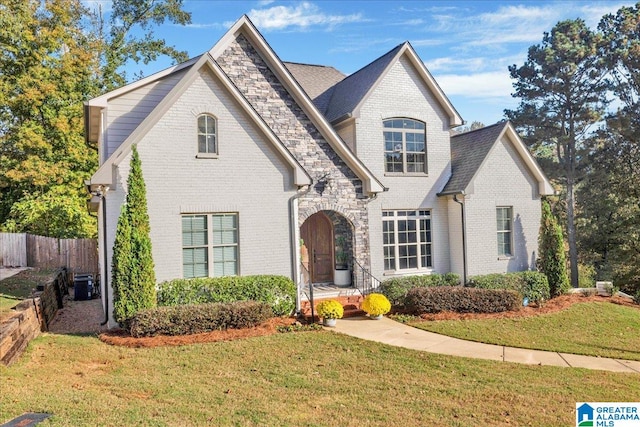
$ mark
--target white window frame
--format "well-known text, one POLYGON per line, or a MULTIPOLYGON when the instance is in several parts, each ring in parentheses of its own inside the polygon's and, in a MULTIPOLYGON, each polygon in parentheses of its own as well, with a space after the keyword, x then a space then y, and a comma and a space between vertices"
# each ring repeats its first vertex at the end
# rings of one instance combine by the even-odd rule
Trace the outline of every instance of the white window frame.
POLYGON ((401 274, 433 271, 434 262, 432 220, 431 211, 423 208, 418 210, 383 210, 383 254, 385 274, 401 274), (406 262, 413 257, 416 257, 416 267, 401 266, 403 258, 406 262), (415 247, 415 256, 410 254, 401 255, 402 248, 415 247), (406 225, 404 232, 406 239, 400 239, 400 222, 406 225), (411 241, 410 234, 414 234, 415 241, 411 241), (413 231, 410 227, 413 222, 413 231), (407 240, 405 243, 400 240, 407 240), (393 259, 393 265, 390 264, 393 259))
POLYGON ((219 155, 218 126, 217 118, 211 114, 205 113, 197 116, 196 121, 196 130, 197 158, 217 158, 219 155), (210 119, 213 123, 213 132, 209 132, 208 126, 205 124, 205 131, 201 133, 199 123, 201 118, 210 119), (205 138, 205 150, 201 152, 200 144, 200 140, 203 135, 205 138), (209 151, 209 138, 213 138, 213 151, 209 151))
POLYGON ((498 257, 503 258, 508 258, 513 257, 513 206, 496 206, 496 228, 497 232, 496 236, 497 242, 496 249, 497 247, 498 257), (505 229, 500 219, 505 219, 504 215, 501 216, 500 212, 504 211, 507 212, 508 223, 505 229), (507 240, 509 247, 509 252, 506 251, 503 242, 505 242, 504 235, 509 235, 507 240))
POLYGON ((422 121, 410 118, 399 117, 389 118, 383 120, 384 168, 384 173, 388 175, 414 175, 422 176, 428 174, 426 124, 422 121), (397 153, 401 156, 402 166, 402 171, 387 171, 387 154, 397 153), (409 163, 407 158, 409 154, 416 154, 424 156, 424 161, 423 170, 415 171, 408 171, 409 163), (409 135, 421 135, 423 139, 424 151, 408 151, 408 144, 416 141, 407 141, 409 135), (401 138, 394 146, 392 151, 387 150, 387 133, 395 133, 400 134, 401 138), (402 123, 402 127, 394 127, 400 120, 402 123), (416 124, 421 127, 416 129, 416 124), (409 125, 413 124, 413 128, 409 125))
POLYGON ((239 216, 237 212, 217 212, 209 213, 185 214, 181 215, 181 229, 184 234, 183 223, 183 219, 191 217, 206 217, 206 238, 204 244, 196 245, 185 245, 184 236, 181 240, 182 244, 182 266, 184 278, 197 277, 218 277, 223 276, 216 274, 216 264, 225 263, 225 260, 216 256, 216 248, 234 248, 235 254, 235 273, 223 275, 231 275, 235 276, 240 274, 239 224, 239 216), (202 276, 189 276, 185 275, 185 259, 184 255, 185 249, 206 248, 206 275, 202 276), (214 218, 224 216, 235 216, 235 227, 231 229, 217 229, 214 225, 215 223, 214 218), (224 231, 234 231, 234 242, 217 242, 216 233, 220 233, 224 231))

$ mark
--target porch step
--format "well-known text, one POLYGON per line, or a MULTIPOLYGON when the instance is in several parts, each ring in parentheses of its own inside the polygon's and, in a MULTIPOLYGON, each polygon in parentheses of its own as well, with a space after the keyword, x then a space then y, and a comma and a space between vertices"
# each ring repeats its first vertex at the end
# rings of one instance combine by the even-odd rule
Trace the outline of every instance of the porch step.
MULTIPOLYGON (((320 298, 314 299, 314 310, 316 321, 319 317, 317 313, 317 305, 324 300, 336 300, 343 306, 344 310, 343 318, 361 316, 365 315, 365 312, 360 309, 363 298, 361 295, 344 295, 340 296, 325 298, 320 298)), ((301 303, 301 315, 307 320, 311 320, 311 306, 310 301, 304 299, 301 303)))

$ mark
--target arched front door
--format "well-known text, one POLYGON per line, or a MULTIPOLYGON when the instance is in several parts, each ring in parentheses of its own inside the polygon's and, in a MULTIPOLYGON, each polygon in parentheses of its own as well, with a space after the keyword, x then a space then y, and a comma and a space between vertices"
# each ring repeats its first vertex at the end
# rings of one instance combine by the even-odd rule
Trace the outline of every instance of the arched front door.
POLYGON ((333 262, 334 258, 333 231, 333 226, 329 218, 323 212, 318 212, 309 217, 303 224, 301 228, 301 236, 308 250, 309 256, 309 272, 313 283, 333 282, 333 262))

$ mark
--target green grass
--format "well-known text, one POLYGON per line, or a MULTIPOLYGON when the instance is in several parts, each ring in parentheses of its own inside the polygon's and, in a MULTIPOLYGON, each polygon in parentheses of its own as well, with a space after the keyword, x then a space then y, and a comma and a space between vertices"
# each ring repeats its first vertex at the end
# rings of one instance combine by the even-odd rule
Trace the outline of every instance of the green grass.
POLYGON ((109 346, 92 337, 45 334, 32 342, 20 361, 11 367, 0 367, 0 424, 29 411, 54 414, 41 426, 130 426, 199 426, 212 425, 235 426, 363 426, 421 425, 448 426, 488 425, 492 426, 571 425, 575 424, 575 401, 640 401, 640 375, 554 367, 521 365, 436 355, 364 341, 330 332, 323 331, 284 334, 227 342, 149 349, 137 349, 109 346))
POLYGON ((54 278, 55 270, 49 269, 30 269, 22 271, 15 275, 0 281, 0 319, 5 315, 10 312, 10 309, 22 300, 31 296, 32 292, 38 285, 46 283, 54 278))
POLYGON ((533 349, 633 360, 640 360, 640 307, 629 307, 606 302, 587 302, 574 305, 560 312, 538 316, 506 319, 494 319, 409 322, 414 327, 458 338, 486 343, 533 349))

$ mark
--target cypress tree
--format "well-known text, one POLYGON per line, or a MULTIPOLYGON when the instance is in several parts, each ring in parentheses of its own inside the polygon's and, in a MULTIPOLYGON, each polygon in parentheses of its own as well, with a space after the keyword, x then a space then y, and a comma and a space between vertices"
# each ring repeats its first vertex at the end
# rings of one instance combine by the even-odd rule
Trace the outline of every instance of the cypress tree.
POLYGON ((539 254, 538 263, 539 270, 547 276, 550 288, 551 297, 555 297, 567 292, 570 287, 566 266, 566 257, 564 247, 564 240, 562 230, 551 210, 550 203, 546 200, 542 200, 542 214, 538 245, 539 254))
POLYGON ((143 176, 141 162, 136 147, 133 145, 129 174, 127 182, 128 192, 118 223, 114 245, 114 251, 112 267, 112 279, 114 294, 114 318, 122 325, 140 310, 155 307, 157 303, 156 294, 156 284, 150 235, 150 229, 146 197, 146 188, 143 176))

